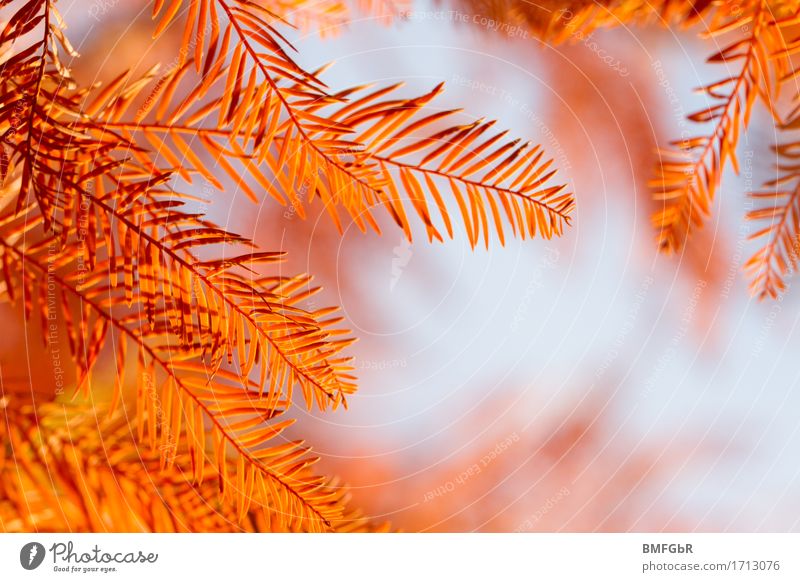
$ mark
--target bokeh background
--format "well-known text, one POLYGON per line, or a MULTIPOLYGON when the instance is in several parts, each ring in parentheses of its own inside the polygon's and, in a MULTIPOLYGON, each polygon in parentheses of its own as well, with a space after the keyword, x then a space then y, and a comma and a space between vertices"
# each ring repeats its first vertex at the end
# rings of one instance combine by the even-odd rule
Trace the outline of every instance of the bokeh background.
MULTIPOLYGON (((510 22, 496 22, 476 7, 457 1, 399 3, 377 0, 353 8, 351 23, 341 26, 335 18, 321 32, 314 23, 289 35, 298 50, 297 61, 311 69, 334 62, 323 78, 332 87, 405 81, 407 96, 425 91, 443 80, 447 88, 437 107, 462 107, 461 119, 494 118, 514 136, 541 143, 578 199, 573 225, 561 240, 508 241, 472 251, 463 230, 445 244, 429 244, 419 235, 410 245, 388 220, 381 236, 347 225, 342 236, 313 203, 306 220, 268 200, 256 207, 239 192, 215 193, 209 213, 229 229, 253 235, 262 247, 290 251, 286 272, 310 271, 326 289, 317 301, 340 305, 359 342, 351 349, 361 386, 347 410, 321 415, 300 410, 297 428, 322 458, 321 470, 340 475, 366 513, 408 531, 794 531, 800 519, 798 316, 799 293, 791 288, 783 301, 761 302, 750 298, 740 265, 756 250, 743 217, 750 204, 744 194, 770 177, 772 126, 759 111, 740 143, 741 175, 727 174, 711 220, 679 257, 659 255, 649 220, 653 207, 647 185, 656 161, 655 148, 692 130, 684 117, 704 104, 693 88, 726 75, 723 66, 705 66, 704 57, 719 49, 690 30, 621 26, 550 47, 510 22)), ((174 58, 180 34, 152 43, 148 3, 108 0, 63 0, 59 5, 81 59, 75 64, 82 81, 106 80, 125 64, 139 71, 174 58)))

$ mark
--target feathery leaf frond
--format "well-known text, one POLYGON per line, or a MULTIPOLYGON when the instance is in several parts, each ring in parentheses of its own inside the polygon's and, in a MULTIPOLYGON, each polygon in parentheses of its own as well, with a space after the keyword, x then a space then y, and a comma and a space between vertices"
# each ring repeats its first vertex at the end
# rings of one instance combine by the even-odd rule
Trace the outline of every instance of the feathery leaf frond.
MULTIPOLYGON (((89 386, 91 372, 109 334, 117 336, 118 375, 126 369, 126 345, 133 344, 138 350, 137 404, 142 422, 137 430, 141 440, 146 437, 152 451, 160 450, 163 469, 172 465, 180 442, 186 443, 196 481, 202 482, 207 450, 213 451, 223 495, 235 501, 241 514, 247 511, 253 487, 259 487, 275 499, 275 504, 286 509, 285 519, 302 521, 310 530, 321 530, 329 527, 330 519, 342 516, 336 491, 327 490, 324 480, 307 474, 315 459, 307 457, 302 443, 292 442, 266 447, 290 422, 268 423, 282 414, 288 403, 277 397, 262 397, 255 382, 246 381, 243 389, 241 375, 220 369, 214 371, 196 359, 203 344, 183 344, 170 321, 178 315, 166 305, 159 306, 150 327, 142 326, 141 319, 145 306, 140 304, 126 310, 125 292, 116 292, 97 275, 82 281, 83 276, 72 264, 74 254, 56 250, 56 240, 45 238, 23 250, 8 241, 23 233, 32 234, 29 222, 0 239, 7 289, 16 289, 24 299, 26 313, 40 312, 44 326, 53 305, 46 292, 47 284, 61 288, 58 307, 67 326, 81 377, 78 385, 89 386), (228 447, 235 451, 238 463, 232 475, 227 474, 228 447), (207 442, 204 423, 211 421, 211 443, 207 442)), ((200 338, 202 331, 194 321, 188 320, 179 325, 192 336, 200 338)), ((103 271, 114 271, 109 261, 96 266, 103 271)), ((125 272, 123 264, 116 271, 125 272)))
POLYGON ((272 128, 265 127, 266 135, 255 129, 267 104, 247 103, 253 118, 242 117, 238 127, 222 129, 205 127, 201 121, 219 110, 221 99, 193 109, 180 102, 174 111, 161 111, 152 122, 120 121, 113 107, 103 107, 100 112, 108 121, 96 129, 101 132, 116 132, 136 148, 151 148, 181 170, 187 180, 198 174, 216 186, 226 177, 253 199, 258 197, 237 169, 242 168, 279 203, 290 203, 303 214, 304 197, 319 196, 338 225, 337 207, 342 206, 362 230, 379 228, 371 213, 374 206, 383 206, 411 239, 411 225, 403 202, 407 202, 425 226, 429 240, 443 238, 429 207, 434 207, 450 238, 454 234, 446 199, 455 200, 473 247, 482 235, 486 244, 493 229, 504 242, 504 223, 516 236, 558 236, 569 223, 574 200, 562 187, 548 184, 555 173, 539 146, 504 139, 505 131, 480 140, 495 123, 481 121, 451 126, 429 132, 424 131, 455 115, 456 110, 425 112, 425 108, 441 91, 441 84, 429 93, 413 99, 380 99, 396 92, 398 85, 371 92, 359 87, 336 94, 336 101, 348 99, 347 104, 335 108, 326 116, 322 116, 323 103, 308 108, 305 117, 316 120, 313 143, 334 148, 322 157, 285 124, 272 128), (191 143, 201 145, 211 165, 192 152, 191 143), (249 143, 258 144, 258 150, 245 152, 249 143), (213 170, 221 166, 220 177, 213 170))
MULTIPOLYGON (((341 206, 362 230, 379 228, 370 211, 374 205, 384 206, 410 239, 411 229, 402 200, 408 200, 425 225, 429 239, 442 239, 427 207, 435 203, 450 237, 452 233, 448 212, 439 191, 443 189, 457 202, 472 246, 482 234, 487 245, 491 226, 503 241, 503 222, 522 236, 561 234, 574 204, 571 197, 561 187, 546 184, 553 173, 537 148, 516 141, 502 142, 503 133, 478 144, 472 143, 493 124, 481 122, 454 126, 421 136, 420 131, 456 112, 439 112, 415 118, 441 90, 441 85, 426 95, 410 99, 393 97, 397 85, 368 93, 365 86, 330 94, 316 74, 303 71, 284 51, 285 40, 269 21, 275 17, 251 5, 218 3, 229 19, 221 46, 227 47, 235 35, 240 41, 229 64, 224 50, 195 56, 195 68, 203 74, 187 98, 171 111, 162 106, 153 123, 140 125, 144 115, 120 126, 118 113, 109 118, 108 130, 143 133, 150 144, 171 160, 185 160, 215 186, 219 181, 188 148, 185 136, 192 133, 214 162, 253 199, 255 195, 231 163, 240 164, 274 199, 301 209, 303 193, 318 196, 337 224, 341 224, 336 209, 341 206), (222 96, 189 110, 215 83, 222 91, 222 96), (218 122, 212 131, 198 125, 212 114, 218 122), (419 165, 398 159, 413 152, 423 157, 419 165), (227 146, 217 140, 227 136, 227 146), (269 52, 258 52, 256 45, 269 52)), ((185 65, 160 82, 161 98, 172 93, 189 68, 185 65)), ((210 3, 208 19, 220 26, 210 3)))
MULTIPOLYGON (((4 395, 0 409, 3 419, 0 432, 0 532, 40 531, 189 532, 288 531, 306 531, 306 522, 287 517, 280 499, 273 497, 274 491, 260 488, 252 492, 250 505, 244 513, 233 503, 218 498, 215 491, 219 481, 218 465, 204 460, 206 480, 199 484, 190 473, 162 470, 160 453, 137 447, 130 427, 137 422, 118 412, 109 416, 103 408, 76 403, 49 403, 36 406, 20 402, 16 395, 4 395)), ((334 524, 335 531, 386 531, 386 525, 371 522, 352 509, 348 509, 334 524)), ((182 449, 175 453, 177 467, 190 465, 189 453, 182 449)), ((227 461, 226 474, 235 472, 235 461, 227 461)))
POLYGON ((679 251, 692 228, 701 226, 710 213, 712 202, 727 161, 738 171, 736 152, 740 130, 748 125, 754 101, 760 94, 769 104, 771 96, 769 45, 765 39, 771 34, 775 34, 776 24, 770 20, 764 2, 759 2, 752 9, 719 24, 707 34, 716 38, 734 29, 748 30, 746 37, 736 40, 708 59, 712 63, 736 63, 739 68, 734 75, 701 88, 713 104, 690 115, 688 120, 698 123, 711 123, 713 128, 710 135, 693 137, 670 143, 676 149, 662 151, 658 167, 658 175, 652 182, 656 200, 664 206, 653 215, 653 223, 658 231, 658 244, 661 249, 668 252, 679 251))

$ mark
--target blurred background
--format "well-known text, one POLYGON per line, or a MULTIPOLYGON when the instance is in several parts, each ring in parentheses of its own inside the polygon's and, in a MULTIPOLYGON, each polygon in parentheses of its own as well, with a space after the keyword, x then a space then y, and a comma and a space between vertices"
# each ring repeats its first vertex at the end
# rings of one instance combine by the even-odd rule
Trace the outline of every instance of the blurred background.
MULTIPOLYGON (((263 248, 290 251, 286 272, 310 271, 325 290, 318 302, 339 305, 359 341, 352 349, 360 386, 347 411, 318 415, 299 410, 298 430, 323 458, 321 470, 340 475, 366 513, 408 531, 791 531, 799 529, 800 505, 798 349, 798 291, 791 288, 783 301, 759 302, 750 298, 740 265, 755 251, 743 215, 749 207, 745 192, 759 186, 772 170, 769 145, 776 139, 759 111, 740 143, 741 175, 727 173, 712 218, 680 257, 659 256, 649 218, 653 207, 646 184, 654 169, 656 146, 704 129, 691 127, 684 117, 704 104, 692 89, 725 75, 724 67, 704 65, 705 56, 719 50, 690 31, 622 26, 575 38, 566 44, 548 47, 524 29, 492 18, 467 4, 418 2, 397 5, 379 0, 353 9, 352 22, 343 26, 334 18, 321 30, 313 23, 289 36, 298 50, 297 61, 309 69, 335 62, 322 78, 334 89, 367 82, 385 85, 404 80, 409 97, 444 81, 447 89, 435 107, 463 107, 462 121, 493 117, 514 136, 541 143, 578 199, 572 228, 560 240, 507 241, 471 251, 463 229, 443 244, 429 244, 419 235, 411 245, 388 220, 380 237, 346 224, 342 237, 313 203, 306 220, 269 200, 256 207, 240 193, 214 194, 211 216, 234 231, 253 235, 263 248)), ((108 80, 125 65, 144 72, 152 63, 173 61, 180 32, 152 44, 148 3, 62 0, 59 5, 81 59, 75 64, 81 81, 108 80), (142 54, 142 41, 153 48, 142 54)))

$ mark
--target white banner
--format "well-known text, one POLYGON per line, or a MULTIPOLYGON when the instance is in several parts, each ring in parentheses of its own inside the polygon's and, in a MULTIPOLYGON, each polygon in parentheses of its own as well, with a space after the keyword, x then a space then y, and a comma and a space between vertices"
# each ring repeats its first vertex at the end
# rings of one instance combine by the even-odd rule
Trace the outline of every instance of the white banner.
POLYGON ((384 581, 471 580, 592 581, 743 580, 763 581, 798 580, 800 535, 790 534, 347 534, 337 535, 269 534, 0 534, 0 581, 88 580, 129 581, 178 579, 235 581, 237 576, 255 576, 257 580, 384 581))

